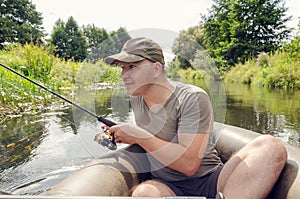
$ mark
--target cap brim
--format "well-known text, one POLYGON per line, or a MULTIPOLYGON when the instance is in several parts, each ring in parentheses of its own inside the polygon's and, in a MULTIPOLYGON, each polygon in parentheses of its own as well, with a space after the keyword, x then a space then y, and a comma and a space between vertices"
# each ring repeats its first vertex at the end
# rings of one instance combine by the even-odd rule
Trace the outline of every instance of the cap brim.
POLYGON ((120 52, 120 53, 106 57, 104 60, 106 64, 112 65, 113 64, 117 61, 124 62, 136 62, 144 60, 146 58, 132 54, 129 54, 125 52, 120 52))

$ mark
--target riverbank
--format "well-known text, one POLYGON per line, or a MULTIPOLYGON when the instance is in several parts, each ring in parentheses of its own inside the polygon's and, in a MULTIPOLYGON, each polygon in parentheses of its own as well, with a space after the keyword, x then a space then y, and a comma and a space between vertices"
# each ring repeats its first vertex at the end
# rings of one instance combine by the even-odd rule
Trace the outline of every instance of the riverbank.
POLYGON ((262 53, 256 58, 250 59, 244 63, 237 64, 237 65, 231 68, 224 75, 226 81, 245 84, 259 86, 269 88, 292 89, 300 89, 300 37, 289 44, 286 44, 282 49, 270 54, 262 53))
MULTIPOLYGON (((76 87, 93 85, 102 82, 114 83, 119 81, 121 68, 108 66, 101 60, 95 63, 67 61, 58 58, 53 55, 53 50, 42 46, 37 46, 28 44, 23 46, 19 45, 10 46, 6 50, 2 50, 0 56, 0 62, 34 80, 42 84, 46 87, 54 91, 72 98, 72 91, 76 87)), ((229 70, 222 73, 223 79, 227 82, 239 83, 269 88, 292 89, 300 89, 300 54, 297 50, 284 50, 278 51, 273 54, 262 54, 256 59, 251 59, 243 64, 239 64, 229 70)), ((1 105, 0 112, 0 125, 10 118, 27 113, 32 114, 42 111, 50 104, 58 99, 29 82, 5 69, 0 66, 0 101, 1 105)), ((193 70, 189 68, 185 70, 175 67, 166 67, 169 78, 200 79, 205 78, 205 74, 198 70, 193 70)))
MULTIPOLYGON (((0 54, 0 63, 17 71, 29 78, 41 84, 47 88, 57 93, 69 96, 72 92, 73 88, 77 86, 85 86, 100 82, 116 82, 119 78, 120 70, 121 69, 107 66, 104 62, 100 61, 93 64, 84 62, 65 61, 54 56, 51 49, 48 49, 43 46, 38 46, 27 44, 23 46, 19 45, 9 46, 6 50, 2 50, 0 54)), ((1 105, 0 112, 0 124, 1 124, 13 117, 17 117, 23 114, 34 114, 42 111, 49 105, 58 100, 54 96, 23 78, 0 66, 0 101, 1 105)))

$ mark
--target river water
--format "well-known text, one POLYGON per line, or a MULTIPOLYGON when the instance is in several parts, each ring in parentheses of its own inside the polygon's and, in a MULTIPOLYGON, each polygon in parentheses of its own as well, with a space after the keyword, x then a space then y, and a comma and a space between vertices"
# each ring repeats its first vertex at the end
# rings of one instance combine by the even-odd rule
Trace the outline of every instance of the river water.
MULTIPOLYGON (((81 167, 87 162, 110 151, 95 142, 94 137, 100 130, 101 124, 93 117, 75 108, 65 104, 51 106, 43 114, 31 115, 15 118, 0 126, 0 190, 16 194, 38 194, 48 189, 75 170, 81 167)), ((291 91, 250 87, 245 85, 229 84, 224 85, 220 82, 213 82, 206 84, 202 82, 191 82, 194 84, 203 87, 210 95, 214 109, 216 121, 252 130, 264 134, 272 134, 285 142, 300 148, 300 91, 291 91)), ((132 122, 133 118, 128 98, 122 88, 118 86, 100 86, 91 88, 78 90, 71 99, 89 110, 116 122, 132 122)))

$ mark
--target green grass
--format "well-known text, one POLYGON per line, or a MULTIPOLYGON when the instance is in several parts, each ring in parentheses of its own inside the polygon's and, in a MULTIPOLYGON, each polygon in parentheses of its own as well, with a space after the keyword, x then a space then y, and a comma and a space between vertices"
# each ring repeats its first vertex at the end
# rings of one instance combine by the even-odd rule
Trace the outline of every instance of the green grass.
MULTIPOLYGON (((65 61, 54 56, 51 49, 43 46, 38 46, 27 44, 23 46, 18 44, 12 45, 0 52, 0 62, 5 65, 12 68, 20 73, 54 91, 67 96, 75 86, 84 86, 94 84, 101 82, 115 82, 119 80, 120 72, 120 68, 107 66, 103 61, 99 61, 95 64, 84 62, 65 61)), ((8 117, 13 117, 20 114, 27 113, 35 113, 43 110, 52 103, 57 101, 57 97, 56 97, 30 82, 0 66, 0 102, 1 106, 0 111, 0 123, 8 117)))
MULTIPOLYGON (((0 117, 2 118, 8 114, 12 115, 19 114, 22 112, 34 111, 42 108, 41 105, 48 104, 50 98, 48 94, 42 94, 40 89, 28 81, 11 72, 0 66, 0 93, 1 91, 0 100, 1 106, 2 108, 0 117)), ((5 65, 12 68, 28 77, 44 84, 46 84, 51 78, 51 69, 55 62, 56 58, 49 53, 48 51, 41 47, 30 45, 28 44, 23 46, 16 44, 18 45, 11 45, 6 49, 1 51, 0 58, 0 62, 5 65)))

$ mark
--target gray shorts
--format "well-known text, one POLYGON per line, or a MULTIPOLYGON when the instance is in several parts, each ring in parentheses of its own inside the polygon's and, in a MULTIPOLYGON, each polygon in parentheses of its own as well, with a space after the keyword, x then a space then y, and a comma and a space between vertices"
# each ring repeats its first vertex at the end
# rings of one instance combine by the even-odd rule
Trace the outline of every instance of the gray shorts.
POLYGON ((166 181, 162 179, 158 179, 156 178, 152 180, 157 180, 165 184, 172 189, 172 190, 176 195, 177 196, 204 196, 208 198, 215 198, 217 191, 217 184, 219 175, 224 165, 220 165, 215 171, 207 175, 200 177, 192 178, 187 180, 177 181, 171 181, 173 182, 166 181))

